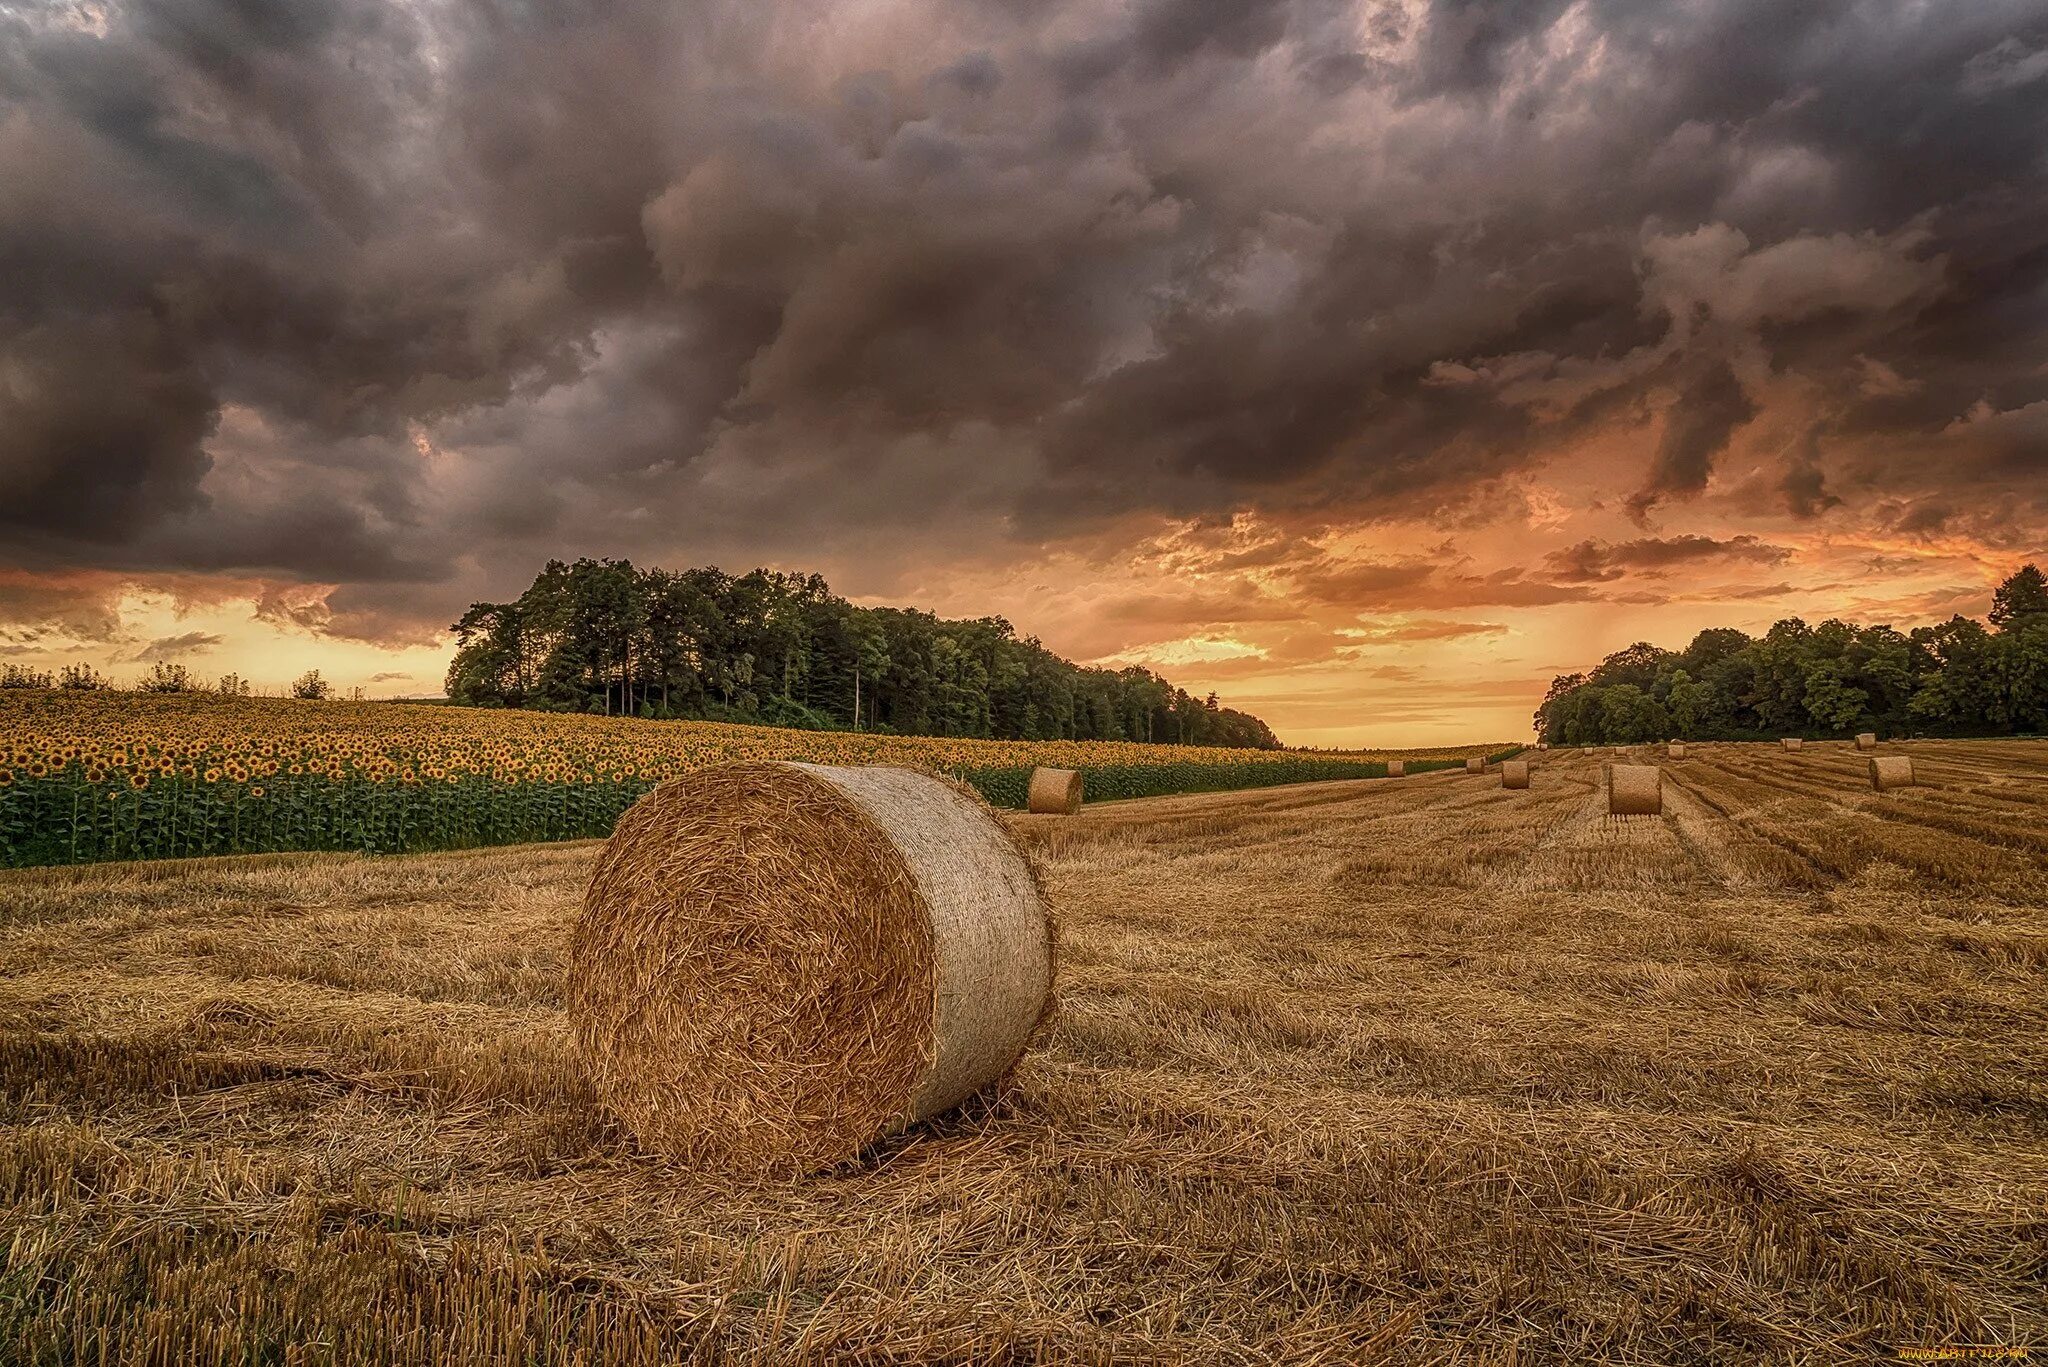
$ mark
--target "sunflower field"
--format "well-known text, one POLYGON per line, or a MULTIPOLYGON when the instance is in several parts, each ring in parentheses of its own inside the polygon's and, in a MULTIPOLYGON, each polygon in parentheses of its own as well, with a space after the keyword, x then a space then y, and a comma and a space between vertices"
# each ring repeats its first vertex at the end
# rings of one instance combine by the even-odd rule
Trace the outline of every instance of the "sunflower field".
POLYGON ((1387 758, 1408 758, 1411 771, 1460 763, 1471 750, 1343 753, 1222 749, 1098 741, 1020 742, 865 734, 398 704, 0 690, 0 865, 17 866, 296 850, 343 850, 388 853, 597 837, 654 784, 692 769, 741 760, 775 759, 837 764, 902 764, 949 772, 974 786, 996 806, 1021 807, 1032 766, 1080 768, 1091 800, 1343 778, 1384 777, 1387 758))

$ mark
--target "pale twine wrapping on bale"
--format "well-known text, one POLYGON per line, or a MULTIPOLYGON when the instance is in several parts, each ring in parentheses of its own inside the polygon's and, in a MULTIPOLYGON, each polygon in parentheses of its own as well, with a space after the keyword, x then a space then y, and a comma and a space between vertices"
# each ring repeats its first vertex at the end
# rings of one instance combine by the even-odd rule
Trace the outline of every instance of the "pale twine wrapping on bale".
POLYGON ((1897 788, 1918 785, 1912 759, 1905 756, 1884 756, 1872 758, 1869 762, 1869 770, 1872 786, 1879 792, 1884 792, 1897 788))
POLYGON ((1874 733, 1859 733, 1855 738, 1855 742, 1858 749, 1867 751, 1875 748, 1877 738, 1874 733))
POLYGON ((1784 750, 1797 752, 1803 748, 1803 738, 1788 737, 1781 739, 1781 745, 1784 750))
POLYGON ((1485 760, 1481 757, 1468 757, 1465 763, 1466 773, 1471 774, 1479 774, 1485 771, 1485 760))
POLYGON ((739 1174, 814 1171, 854 1157, 869 1143, 950 1108, 1003 1074, 1018 1057, 1051 998, 1051 926, 1029 866, 1008 831, 970 790, 915 770, 752 762, 696 772, 659 786, 623 816, 599 858, 572 943, 567 1009, 600 1094, 645 1146, 707 1170, 739 1174))
POLYGON ((1083 799, 1083 778, 1080 771, 1040 767, 1033 769, 1028 787, 1027 806, 1029 812, 1043 814, 1072 814, 1079 810, 1083 799))
POLYGON ((1661 772, 1657 767, 1644 765, 1612 765, 1607 768, 1609 795, 1608 811, 1610 815, 1662 815, 1661 772))
POLYGON ((1530 782, 1530 767, 1528 761, 1516 760, 1503 761, 1501 768, 1501 780, 1503 789, 1528 789, 1530 782))
POLYGON ((1688 753, 1687 746, 1681 742, 1671 742, 1667 748, 1667 757, 1673 760, 1682 760, 1686 758, 1688 753))
POLYGON ((1387 777, 1398 777, 1405 776, 1406 769, 1405 760, 1389 760, 1386 765, 1387 777))

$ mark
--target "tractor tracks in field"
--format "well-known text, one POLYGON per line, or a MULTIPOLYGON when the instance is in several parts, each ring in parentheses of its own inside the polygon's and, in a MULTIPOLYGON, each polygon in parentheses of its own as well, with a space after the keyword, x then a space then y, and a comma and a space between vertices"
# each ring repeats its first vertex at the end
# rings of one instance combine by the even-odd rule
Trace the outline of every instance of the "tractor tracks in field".
POLYGON ((1490 884, 1499 891, 1563 891, 1594 888, 1605 878, 1623 870, 1642 886, 1672 889, 1724 883, 1720 870, 1668 820, 1658 817, 1610 817, 1607 790, 1600 768, 1548 772, 1552 783, 1569 783, 1584 789, 1548 822, 1512 868, 1501 870, 1490 884))
MULTIPOLYGON (((1668 768, 1665 775, 1668 786, 1697 812, 1710 812, 1733 830, 1762 846, 1766 846, 1788 855, 1820 882, 1837 882, 1842 875, 1795 836, 1767 825, 1760 825, 1736 813, 1695 782, 1690 782, 1668 768)), ((1703 827, 1708 819, 1702 814, 1698 820, 1703 827)))
POLYGON ((1744 867, 1735 859, 1730 840, 1748 833, 1723 810, 1707 805, 1680 779, 1667 768, 1665 772, 1664 815, 1677 839, 1694 863, 1723 889, 1749 891, 1765 884, 1756 871, 1744 867))
MULTIPOLYGON (((2012 820, 2025 815, 1999 799, 1970 789, 1953 789, 1941 785, 1937 772, 1929 773, 1921 786, 1884 797, 1823 784, 1811 774, 1787 774, 1746 765, 1723 770, 1731 778, 1811 803, 1831 817, 1862 816, 1923 827, 1994 848, 2031 854, 2048 853, 2048 835, 2012 820), (1990 812, 1971 802, 1990 805, 1990 812)), ((1832 768, 1827 773, 1843 772, 1832 768)))

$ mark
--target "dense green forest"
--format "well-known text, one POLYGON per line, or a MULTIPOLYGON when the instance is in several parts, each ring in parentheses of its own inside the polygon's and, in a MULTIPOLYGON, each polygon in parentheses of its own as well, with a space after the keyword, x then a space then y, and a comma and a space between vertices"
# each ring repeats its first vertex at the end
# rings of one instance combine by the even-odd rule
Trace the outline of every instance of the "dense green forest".
POLYGON ((1271 729, 1255 717, 1190 695, 1147 670, 1086 668, 1060 658, 997 617, 955 622, 909 609, 858 607, 833 594, 822 577, 757 570, 737 577, 714 569, 639 569, 626 561, 584 559, 569 565, 552 560, 517 601, 474 604, 453 627, 459 647, 445 682, 449 699, 461 704, 1003 739, 1082 739, 1279 748, 1271 729))
POLYGON ((2030 563, 1998 587, 1987 624, 1962 616, 1903 634, 1888 626, 1860 627, 1834 619, 1814 627, 1797 618, 1780 621, 1759 639, 1728 628, 1703 631, 1677 653, 1641 642, 1606 658, 1595 670, 1556 678, 1535 717, 1541 740, 1566 745, 1637 743, 1668 739, 1756 739, 1787 735, 1844 736, 1867 730, 1883 734, 1992 735, 2048 732, 2048 587, 2040 570, 2030 563))

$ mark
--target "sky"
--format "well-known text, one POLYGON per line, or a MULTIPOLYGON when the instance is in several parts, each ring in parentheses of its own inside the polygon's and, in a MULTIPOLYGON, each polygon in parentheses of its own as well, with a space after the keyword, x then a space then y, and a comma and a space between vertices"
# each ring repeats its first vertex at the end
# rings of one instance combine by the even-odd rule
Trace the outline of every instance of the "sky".
POLYGON ((1643 638, 1676 648, 1700 628, 1839 616, 1906 627, 1985 610, 1998 579, 2048 552, 2048 2, 1646 0, 821 0, 803 5, 635 0, 0 0, 0 661, 137 675, 159 659, 276 688, 306 667, 377 697, 436 693, 452 648, 446 628, 470 601, 514 597, 549 557, 820 571, 848 598, 1009 620, 1073 659, 1143 665, 1266 717, 1290 744, 1419 744, 1523 738, 1549 679, 1643 638))

